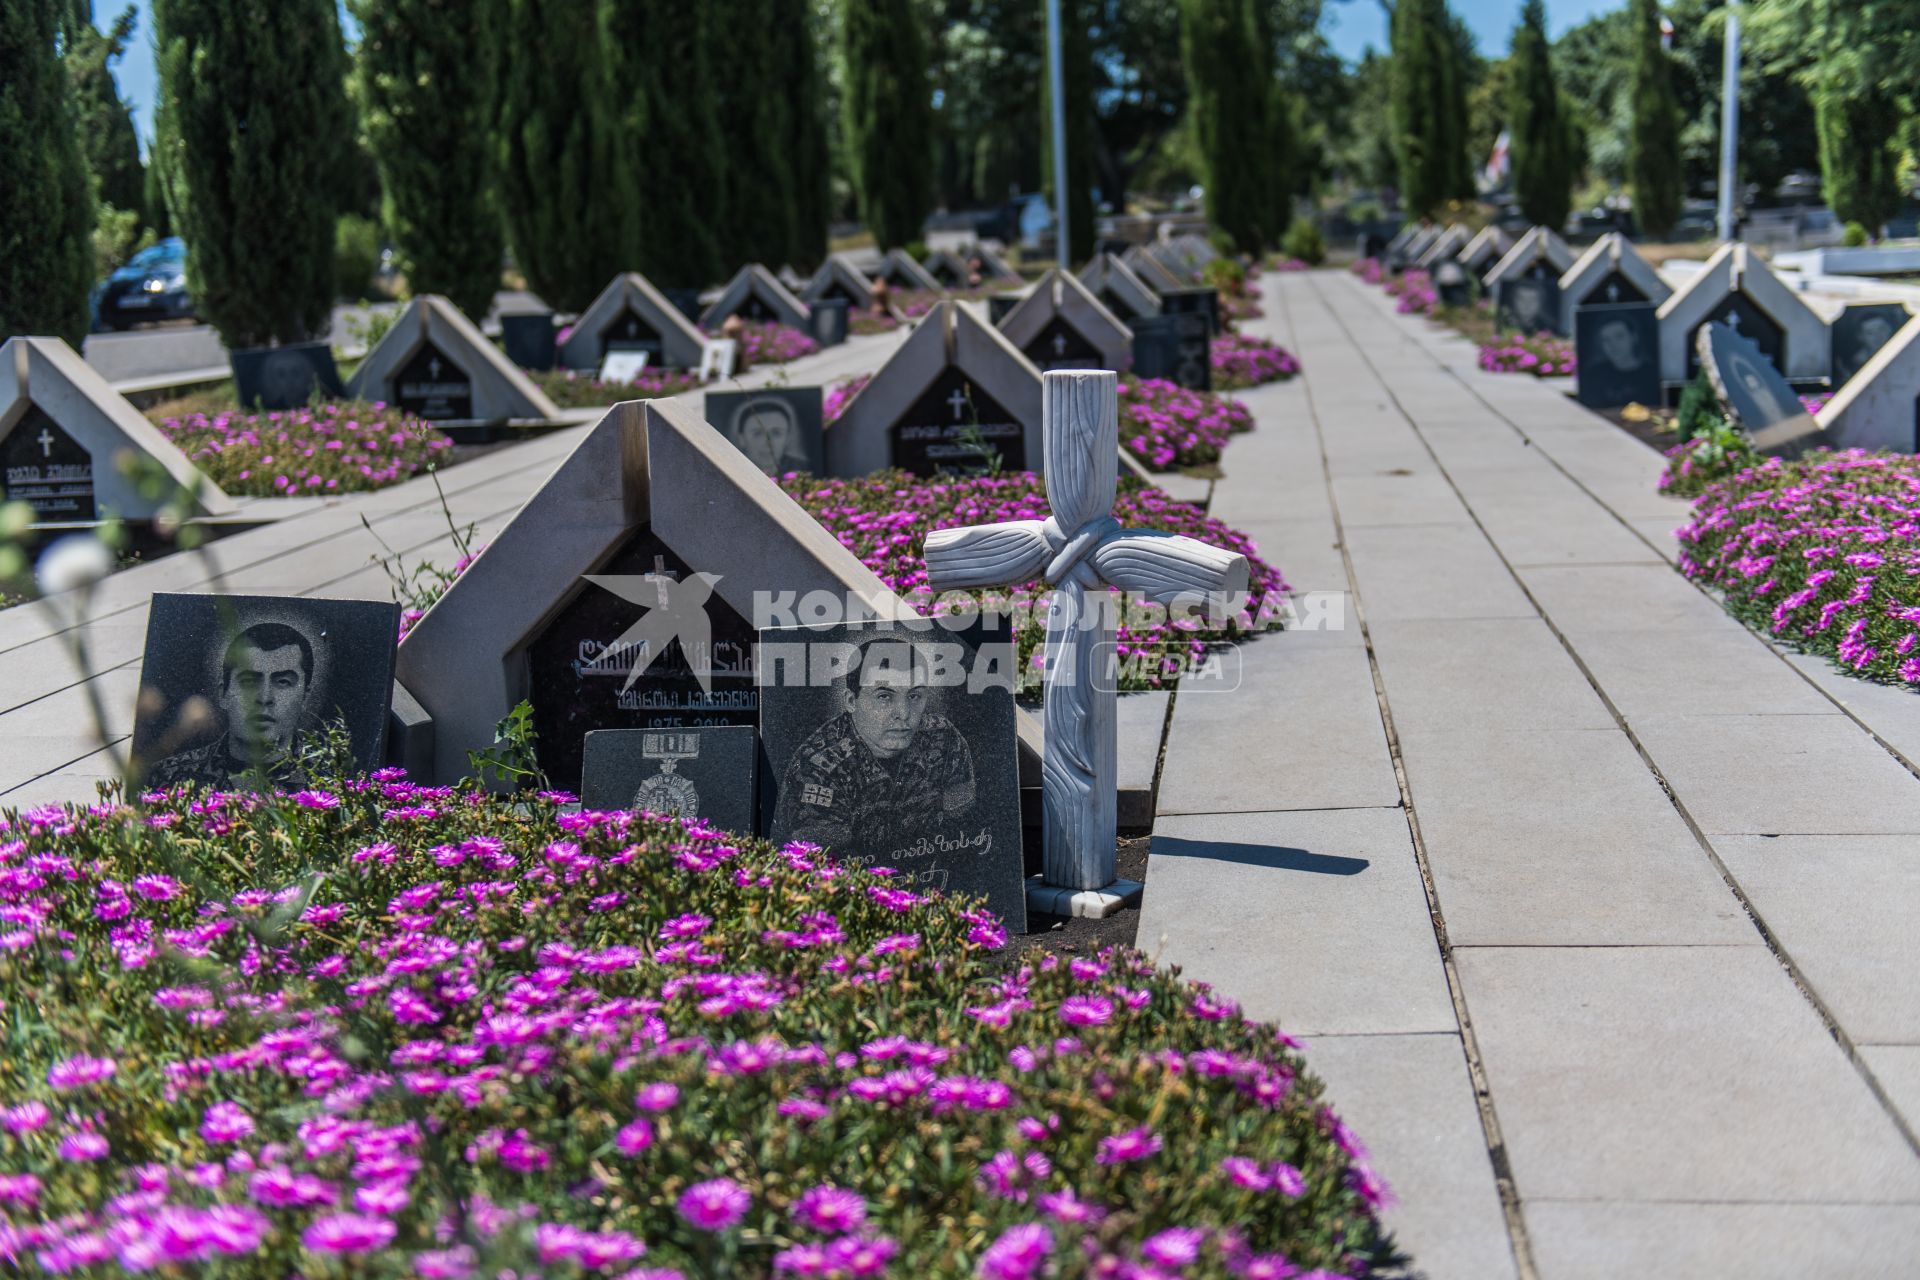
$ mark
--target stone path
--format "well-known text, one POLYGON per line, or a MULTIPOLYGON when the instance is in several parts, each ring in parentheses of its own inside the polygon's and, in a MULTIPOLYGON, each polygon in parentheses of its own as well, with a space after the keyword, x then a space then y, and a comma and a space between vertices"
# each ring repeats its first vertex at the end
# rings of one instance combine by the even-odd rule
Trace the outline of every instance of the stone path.
POLYGON ((1175 696, 1140 942, 1309 1040, 1308 1058, 1401 1197, 1392 1222, 1422 1274, 1443 1278, 1907 1276, 1920 1239, 1920 776, 1920 697, 1832 676, 1821 663, 1778 655, 1667 565, 1685 505, 1654 493, 1658 456, 1538 380, 1479 372, 1470 343, 1416 319, 1343 272, 1267 277, 1264 330, 1299 351, 1305 378, 1249 393, 1260 427, 1229 450, 1213 513, 1253 532, 1298 589, 1351 592, 1345 630, 1279 634, 1247 644, 1239 694, 1175 696))

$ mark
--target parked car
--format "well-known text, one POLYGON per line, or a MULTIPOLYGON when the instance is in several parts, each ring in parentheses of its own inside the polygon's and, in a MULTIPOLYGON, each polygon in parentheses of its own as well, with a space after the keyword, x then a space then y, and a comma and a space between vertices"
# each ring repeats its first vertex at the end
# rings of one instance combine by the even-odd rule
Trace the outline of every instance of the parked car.
POLYGON ((126 264, 112 272, 101 287, 96 306, 99 327, 108 331, 128 328, 138 323, 194 317, 194 313, 185 280, 186 250, 183 240, 173 236, 139 251, 126 264))

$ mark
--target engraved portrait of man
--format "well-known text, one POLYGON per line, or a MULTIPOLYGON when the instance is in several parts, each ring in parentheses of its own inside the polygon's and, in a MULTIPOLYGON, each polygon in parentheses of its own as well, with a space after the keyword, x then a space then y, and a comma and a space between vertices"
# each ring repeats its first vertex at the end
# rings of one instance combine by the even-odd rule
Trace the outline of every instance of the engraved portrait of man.
POLYGON ((223 731, 213 741, 169 755, 154 765, 149 779, 156 787, 192 783, 224 788, 257 772, 270 781, 288 781, 297 769, 300 735, 313 724, 309 711, 315 668, 314 644, 301 630, 282 622, 262 622, 244 629, 226 645, 219 664, 219 686, 207 696, 219 714, 223 731))

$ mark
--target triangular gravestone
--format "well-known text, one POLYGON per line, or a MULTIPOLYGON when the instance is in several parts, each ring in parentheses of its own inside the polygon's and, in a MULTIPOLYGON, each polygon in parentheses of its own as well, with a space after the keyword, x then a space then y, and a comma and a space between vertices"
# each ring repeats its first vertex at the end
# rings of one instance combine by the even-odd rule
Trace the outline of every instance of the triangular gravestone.
POLYGON ((770 272, 758 263, 742 267, 716 301, 702 314, 700 326, 713 331, 728 318, 737 314, 745 320, 774 323, 807 332, 810 324, 807 307, 770 272))
POLYGON ((350 398, 385 402, 432 421, 454 423, 554 422, 562 413, 536 384, 447 299, 434 294, 416 296, 360 365, 347 387, 350 398))
POLYGON ((1129 325, 1137 319, 1160 314, 1162 309, 1159 295, 1110 252, 1094 256, 1078 273, 1079 280, 1111 312, 1124 323, 1129 325))
POLYGON ((922 263, 924 270, 937 281, 940 288, 950 291, 967 289, 970 283, 970 271, 966 262, 951 252, 936 249, 930 252, 922 263))
POLYGON ((1041 379, 1038 371, 1007 338, 957 303, 946 301, 936 305, 826 431, 826 473, 834 477, 858 477, 896 466, 923 476, 946 470, 977 470, 988 463, 988 452, 997 454, 1002 470, 1039 470, 1041 466, 1041 379))
POLYGON ((1056 268, 1050 270, 1001 323, 1000 330, 1041 372, 1058 369, 1105 369, 1121 372, 1131 363, 1131 333, 1089 290, 1070 274, 1056 268))
POLYGON ((1164 264, 1141 246, 1135 245, 1120 256, 1120 261, 1151 289, 1157 292, 1185 287, 1179 277, 1164 264))
POLYGON ((1400 229, 1388 242, 1384 250, 1387 255, 1395 255, 1402 254, 1408 245, 1421 228, 1417 223, 1403 224, 1400 229))
POLYGON ((884 280, 892 287, 898 289, 943 292, 941 283, 903 249, 895 248, 886 254, 875 274, 877 278, 884 280))
POLYGON ((561 363, 576 370, 598 369, 608 351, 647 351, 650 367, 699 368, 706 340, 692 321, 639 273, 627 272, 611 281, 572 326, 572 333, 560 348, 561 363))
POLYGON ((801 294, 802 300, 810 305, 823 300, 845 299, 856 314, 872 305, 872 279, 846 259, 844 255, 835 253, 829 256, 808 282, 801 294))
POLYGON ((1513 246, 1512 237, 1497 225, 1488 224, 1471 238, 1458 256, 1461 264, 1484 280, 1485 276, 1513 246))
POLYGON ((797 296, 805 286, 805 279, 789 264, 783 264, 775 274, 777 279, 786 287, 797 296))
MULTIPOLYGON (((605 728, 679 727, 677 722, 756 724, 758 704, 751 645, 758 626, 792 625, 797 601, 832 599, 837 606, 885 619, 911 618, 913 609, 682 401, 655 401, 614 405, 401 643, 395 675, 430 720, 433 746, 428 781, 450 783, 470 773, 468 753, 492 746, 496 726, 522 699, 532 704, 540 763, 559 786, 577 785, 584 733, 605 728), (623 636, 669 593, 683 585, 693 593, 672 603, 706 619, 707 637, 691 636, 710 687, 701 689, 683 629, 660 641, 658 654, 623 636), (636 664, 643 674, 623 689, 636 664)), ((1025 713, 1020 718, 1023 781, 1037 785, 1039 728, 1025 713)))
POLYGON ((1471 235, 1462 224, 1455 223, 1449 226, 1432 240, 1416 261, 1416 265, 1423 269, 1430 271, 1442 261, 1454 258, 1464 247, 1471 235))
POLYGON ((1647 302, 1658 308, 1673 292, 1653 267, 1621 232, 1610 232, 1591 245, 1560 278, 1563 333, 1574 333, 1574 311, 1583 304, 1613 306, 1647 302))
POLYGON ((23 501, 32 509, 35 524, 91 523, 112 516, 130 519, 150 519, 173 495, 145 496, 122 468, 122 458, 144 455, 159 464, 182 488, 198 493, 196 516, 228 516, 237 509, 231 499, 196 469, 184 453, 60 339, 48 337, 15 337, 0 345, 0 501, 23 501))
POLYGON ((1545 278, 1556 282, 1573 265, 1574 256, 1568 245, 1552 230, 1543 226, 1535 226, 1523 234, 1484 277, 1484 285, 1496 294, 1501 284, 1507 280, 1527 276, 1545 278))
POLYGON ((1920 316, 1908 320, 1853 376, 1817 416, 1830 447, 1887 450, 1910 455, 1920 452, 1920 351, 1920 316))
POLYGON ((1725 323, 1755 343, 1787 380, 1814 380, 1826 376, 1831 355, 1825 323, 1743 243, 1723 245, 1693 277, 1658 308, 1662 381, 1678 385, 1691 379, 1697 369, 1696 335, 1702 325, 1711 321, 1725 323))
POLYGON ((1403 262, 1409 264, 1416 263, 1429 246, 1436 241, 1442 232, 1442 228, 1437 223, 1419 228, 1402 249, 1400 257, 1403 262))

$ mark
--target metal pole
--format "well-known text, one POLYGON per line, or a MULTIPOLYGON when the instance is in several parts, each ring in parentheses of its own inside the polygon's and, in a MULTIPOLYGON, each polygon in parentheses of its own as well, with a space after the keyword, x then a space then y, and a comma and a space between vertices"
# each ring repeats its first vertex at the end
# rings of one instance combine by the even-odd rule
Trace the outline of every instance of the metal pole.
POLYGON ((1047 0, 1053 175, 1055 190, 1055 219, 1057 262, 1062 271, 1071 269, 1067 211, 1068 206, 1065 116, 1060 0, 1047 0))
POLYGON ((1726 22, 1723 67, 1722 127, 1718 203, 1718 236, 1723 241, 1732 241, 1735 233, 1735 191, 1737 180, 1737 145, 1739 121, 1739 105, 1740 33, 1738 0, 1728 0, 1726 22))

